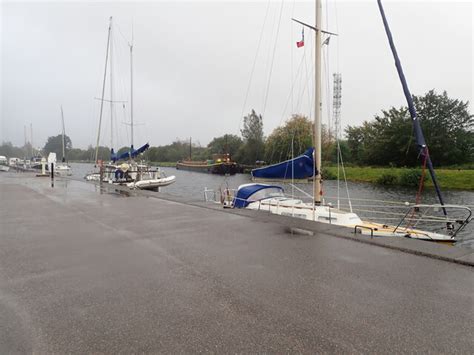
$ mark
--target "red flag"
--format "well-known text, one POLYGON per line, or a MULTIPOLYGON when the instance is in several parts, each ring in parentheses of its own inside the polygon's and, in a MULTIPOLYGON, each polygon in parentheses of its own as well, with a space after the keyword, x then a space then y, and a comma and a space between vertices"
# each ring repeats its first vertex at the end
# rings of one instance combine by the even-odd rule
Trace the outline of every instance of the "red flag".
POLYGON ((302 37, 301 41, 296 42, 297 48, 299 48, 303 46, 304 46, 304 28, 303 26, 302 33, 302 37))

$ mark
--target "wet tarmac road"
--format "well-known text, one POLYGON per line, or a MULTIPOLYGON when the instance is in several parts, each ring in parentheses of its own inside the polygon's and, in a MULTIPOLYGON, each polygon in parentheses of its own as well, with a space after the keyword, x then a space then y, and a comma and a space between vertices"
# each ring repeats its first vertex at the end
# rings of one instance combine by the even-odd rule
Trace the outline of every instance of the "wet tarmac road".
POLYGON ((73 181, 57 181, 54 189, 50 189, 48 180, 10 179, 2 177, 0 183, 0 352, 54 352, 58 353, 113 352, 213 352, 217 353, 238 352, 471 352, 473 348, 474 292, 473 268, 319 234, 312 236, 290 234, 279 224, 159 199, 98 192, 95 186, 73 181))

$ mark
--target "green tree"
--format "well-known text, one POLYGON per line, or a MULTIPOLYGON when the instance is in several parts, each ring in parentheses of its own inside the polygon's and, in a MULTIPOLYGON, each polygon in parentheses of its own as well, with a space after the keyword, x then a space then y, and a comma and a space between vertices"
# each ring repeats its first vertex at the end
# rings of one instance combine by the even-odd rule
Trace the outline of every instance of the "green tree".
POLYGON ((236 135, 230 134, 226 134, 220 137, 216 137, 207 145, 208 154, 212 155, 213 154, 229 153, 233 157, 239 150, 243 143, 242 139, 236 135))
MULTIPOLYGON (((339 145, 341 152, 342 158, 344 163, 348 163, 352 162, 351 157, 349 146, 347 140, 341 140, 339 141, 339 145)), ((328 153, 329 153, 327 158, 325 161, 327 162, 336 163, 338 162, 337 155, 337 143, 334 139, 330 144, 328 148, 328 153)))
POLYGON ((239 149, 236 155, 236 160, 245 164, 253 164, 257 161, 263 159, 264 155, 264 145, 263 122, 262 116, 257 114, 252 108, 251 113, 244 117, 244 123, 241 132, 243 139, 243 145, 239 149))
POLYGON ((375 116, 374 121, 370 122, 365 122, 359 127, 353 127, 349 126, 346 130, 347 137, 352 160, 364 165, 383 165, 394 164, 400 166, 410 166, 416 164, 416 155, 415 148, 412 137, 412 123, 408 113, 408 109, 403 107, 399 109, 393 108, 387 111, 382 111, 382 116, 375 116))
POLYGON ((163 162, 159 158, 160 147, 150 147, 144 154, 143 156, 145 160, 147 160, 151 162, 163 162))
POLYGON ((28 142, 28 144, 22 148, 14 146, 11 142, 3 142, 0 146, 0 155, 6 156, 8 158, 14 157, 21 158, 29 156, 31 153, 31 146, 28 142))
POLYGON ((128 146, 123 146, 125 147, 121 147, 116 153, 119 155, 126 152, 129 152, 131 148, 128 146))
MULTIPOLYGON (((445 91, 440 95, 432 90, 423 96, 413 96, 414 103, 434 165, 448 165, 468 163, 474 161, 474 116, 468 112, 468 102, 450 99, 445 91)), ((418 160, 418 150, 413 133, 413 123, 406 107, 396 108, 392 107, 388 111, 383 110, 381 115, 377 115, 372 122, 365 121, 361 126, 349 126, 346 130, 348 145, 353 161, 363 165, 379 165, 416 166, 420 164, 418 160)))
MULTIPOLYGON (((59 160, 62 156, 62 135, 60 134, 58 135, 49 137, 43 149, 45 153, 45 154, 49 154, 51 152, 55 152, 59 160)), ((71 149, 72 149, 72 143, 70 138, 66 135, 64 136, 66 156, 67 156, 67 151, 71 149)))
MULTIPOLYGON (((95 156, 96 148, 91 145, 89 145, 87 149, 87 150, 80 152, 74 149, 73 150, 75 155, 76 153, 78 157, 82 158, 79 160, 94 162, 95 156)), ((110 147, 100 146, 98 148, 98 160, 101 160, 106 162, 110 161, 111 156, 110 147)), ((76 159, 68 158, 70 160, 74 160, 76 159)), ((68 156, 69 158, 69 154, 68 152, 68 156)))
MULTIPOLYGON (((301 154, 309 148, 313 146, 313 124, 305 115, 293 114, 290 119, 286 121, 284 126, 277 127, 270 135, 265 142, 265 156, 268 163, 274 163, 290 159, 301 154)), ((329 132, 325 125, 322 125, 321 131, 322 161, 331 161, 334 154, 335 141, 333 136, 329 132)))
MULTIPOLYGON (((184 140, 176 139, 174 142, 168 145, 156 147, 150 147, 144 154, 144 159, 154 162, 176 162, 180 160, 185 160, 189 159, 190 149, 190 145, 188 140, 184 140)), ((207 149, 200 146, 199 143, 192 143, 192 147, 191 152, 193 160, 203 160, 207 159, 207 149)))
POLYGON ((69 150, 67 156, 68 160, 71 161, 91 161, 91 157, 89 156, 88 155, 88 151, 77 148, 72 148, 74 149, 69 150))
POLYGON ((425 134, 425 137, 434 165, 445 165, 460 164, 474 161, 474 116, 469 113, 469 103, 454 99, 450 99, 445 91, 441 94, 437 94, 433 89, 425 95, 421 97, 414 96, 414 101, 421 124, 425 134))
POLYGON ((286 121, 285 125, 275 128, 271 134, 268 137, 265 143, 265 156, 267 163, 274 163, 293 158, 292 157, 293 152, 293 157, 301 154, 312 146, 312 124, 307 117, 295 114, 290 119, 286 121))
MULTIPOLYGON (((109 161, 110 161, 111 156, 111 152, 109 147, 99 146, 98 153, 98 160, 109 161)), ((95 149, 94 147, 91 151, 87 151, 93 154, 90 156, 92 157, 91 160, 93 161, 95 157, 95 149)))

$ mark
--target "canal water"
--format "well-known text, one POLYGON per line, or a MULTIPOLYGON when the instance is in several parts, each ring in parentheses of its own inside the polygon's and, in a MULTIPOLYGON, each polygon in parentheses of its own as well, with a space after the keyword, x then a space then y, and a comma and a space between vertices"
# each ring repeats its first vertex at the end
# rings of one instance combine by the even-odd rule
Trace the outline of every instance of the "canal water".
MULTIPOLYGON (((413 188, 389 187, 365 183, 348 182, 347 186, 353 210, 363 219, 368 219, 380 222, 395 224, 400 220, 400 216, 407 210, 403 205, 404 202, 414 203, 416 196, 417 190, 413 188), (387 210, 387 202, 399 204, 400 207, 387 210), (401 215, 394 215, 389 212, 397 212, 401 215)), ((226 188, 235 189, 240 185, 251 182, 250 174, 237 174, 229 177, 179 170, 173 168, 161 167, 161 171, 167 176, 176 175, 176 182, 169 186, 165 187, 160 191, 173 195, 201 201, 205 199, 204 193, 205 189, 221 191, 226 188)), ((474 211, 474 191, 443 190, 443 194, 446 204, 467 205, 474 211)), ((277 184, 284 187, 286 193, 304 199, 311 195, 312 183, 298 183, 293 186, 289 184, 277 184)), ((323 188, 325 199, 337 207, 337 181, 324 181, 323 188)), ((474 221, 465 228, 460 236, 461 240, 458 244, 474 248, 474 221)), ((72 163, 73 176, 80 179, 93 170, 93 164, 79 163, 72 163)), ((421 204, 434 204, 438 202, 433 189, 424 189, 421 204)), ((345 184, 341 182, 339 186, 340 203, 342 208, 349 209, 345 184)))

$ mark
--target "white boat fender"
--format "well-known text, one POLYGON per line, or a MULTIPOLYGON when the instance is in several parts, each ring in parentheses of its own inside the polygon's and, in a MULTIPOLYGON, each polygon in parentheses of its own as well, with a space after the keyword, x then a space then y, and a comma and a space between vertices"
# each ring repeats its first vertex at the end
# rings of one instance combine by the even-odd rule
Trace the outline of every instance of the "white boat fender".
POLYGON ((221 203, 222 203, 224 208, 232 208, 232 199, 230 191, 227 187, 222 193, 221 191, 221 203))

